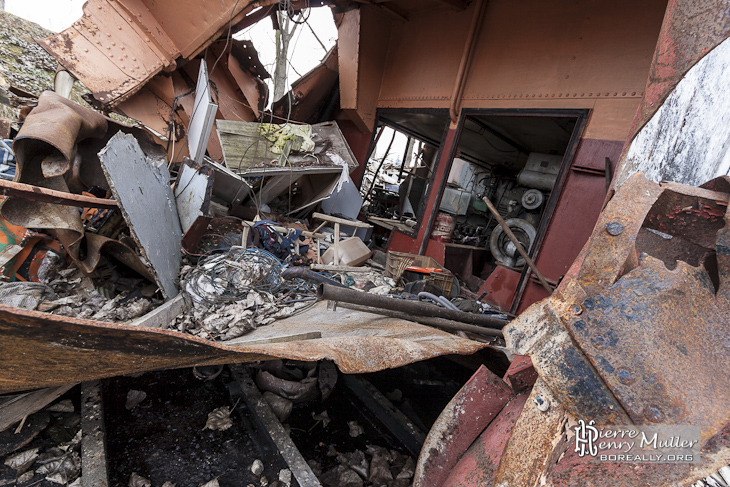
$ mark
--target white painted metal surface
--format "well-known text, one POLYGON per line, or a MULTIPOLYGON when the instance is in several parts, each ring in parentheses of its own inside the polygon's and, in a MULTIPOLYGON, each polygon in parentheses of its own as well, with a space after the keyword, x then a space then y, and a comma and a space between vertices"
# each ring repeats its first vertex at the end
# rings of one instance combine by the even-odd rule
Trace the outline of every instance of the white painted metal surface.
POLYGON ((201 60, 201 64, 197 83, 195 100, 193 111, 188 129, 187 139, 190 157, 198 163, 202 162, 210 136, 218 106, 212 102, 211 94, 208 77, 207 68, 204 60, 201 60))
POLYGON ((617 188, 635 172, 642 172, 650 179, 657 181, 667 180, 696 186, 716 177, 728 174, 730 167, 730 38, 719 45, 692 67, 648 123, 644 126, 631 143, 624 162, 616 180, 617 188))

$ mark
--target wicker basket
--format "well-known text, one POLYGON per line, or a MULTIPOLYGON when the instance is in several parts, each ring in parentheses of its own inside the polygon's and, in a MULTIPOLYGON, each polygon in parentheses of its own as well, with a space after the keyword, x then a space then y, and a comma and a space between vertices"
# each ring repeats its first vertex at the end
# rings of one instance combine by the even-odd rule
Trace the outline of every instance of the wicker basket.
POLYGON ((430 275, 424 275, 424 279, 441 288, 445 295, 449 295, 453 286, 454 276, 434 259, 430 257, 400 252, 388 251, 385 272, 385 276, 392 278, 397 281, 401 278, 407 267, 411 266, 415 266, 427 268, 436 268, 444 271, 442 272, 431 272, 430 275))

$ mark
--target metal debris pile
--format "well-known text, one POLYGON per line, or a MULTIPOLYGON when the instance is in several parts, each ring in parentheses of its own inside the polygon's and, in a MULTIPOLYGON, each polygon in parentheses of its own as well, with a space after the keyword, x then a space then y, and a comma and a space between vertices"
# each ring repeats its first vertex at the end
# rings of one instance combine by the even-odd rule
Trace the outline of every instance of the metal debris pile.
POLYGON ((303 281, 296 282, 284 281, 280 276, 284 268, 277 258, 264 250, 232 247, 229 251, 204 258, 194 267, 186 266, 181 271, 182 292, 192 305, 189 311, 178 316, 172 326, 175 330, 214 340, 229 340, 239 337, 252 330, 297 313, 312 306, 316 300, 316 290, 314 286, 303 281))

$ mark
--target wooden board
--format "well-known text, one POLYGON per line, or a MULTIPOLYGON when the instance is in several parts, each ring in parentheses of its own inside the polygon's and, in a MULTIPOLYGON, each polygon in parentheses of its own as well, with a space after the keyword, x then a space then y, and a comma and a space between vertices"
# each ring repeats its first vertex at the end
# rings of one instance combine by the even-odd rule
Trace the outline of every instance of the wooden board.
MULTIPOLYGON (((246 174, 256 172, 261 169, 266 171, 272 168, 251 167, 278 160, 280 155, 269 150, 271 143, 260 135, 261 124, 254 122, 243 122, 227 120, 218 120, 216 124, 227 167, 238 174, 246 174)), ((335 122, 326 122, 312 125, 312 139, 315 143, 315 149, 310 153, 300 153, 292 152, 287 159, 288 164, 279 168, 288 171, 292 169, 301 169, 308 173, 315 169, 328 168, 337 172, 341 171, 341 167, 346 164, 350 172, 358 167, 358 163, 338 126, 335 122)))

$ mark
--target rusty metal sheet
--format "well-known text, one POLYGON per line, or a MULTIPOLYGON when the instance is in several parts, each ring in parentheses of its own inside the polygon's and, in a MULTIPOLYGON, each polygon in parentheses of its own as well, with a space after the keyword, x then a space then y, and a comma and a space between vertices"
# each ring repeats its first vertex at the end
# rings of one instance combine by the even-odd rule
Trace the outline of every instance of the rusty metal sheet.
MULTIPOLYGON (((111 136, 118 131, 133 133, 150 154, 160 155, 160 149, 155 147, 149 135, 144 131, 124 126, 93 111, 76 104, 52 92, 44 92, 39 99, 37 107, 29 114, 14 143, 17 165, 15 181, 63 192, 87 190, 91 185, 109 188, 101 169, 97 154, 111 136)), ((146 277, 151 275, 132 249, 121 243, 98 236, 87 239, 87 254, 82 260, 80 250, 85 233, 79 212, 75 207, 35 201, 10 196, 1 209, 3 217, 17 225, 27 228, 45 229, 54 234, 81 270, 87 273, 92 273, 100 259, 100 252, 106 252, 146 277)))
POLYGON ((544 381, 538 378, 513 428, 494 477, 493 486, 530 486, 539 485, 538 481, 546 468, 557 460, 556 453, 564 449, 564 442, 561 442, 565 423, 565 410, 551 393, 544 381))
MULTIPOLYGON (((555 295, 530 308, 506 329, 506 340, 513 351, 531 354, 537 370, 565 407, 578 417, 593 419, 625 410, 631 422, 701 425, 704 440, 719 431, 730 419, 726 406, 728 385, 712 371, 723 367, 728 357, 721 345, 730 311, 725 300, 724 278, 728 271, 723 259, 725 230, 718 231, 726 222, 728 194, 674 184, 661 186, 635 174, 619 191, 605 209, 592 236, 555 295), (575 384, 589 380, 596 388, 592 393, 618 402, 601 403, 575 390, 575 384), (660 232, 659 237, 670 242, 660 246, 651 246, 637 236, 641 227, 660 232), (697 267, 669 258, 692 251, 696 254, 692 260, 697 267), (564 360, 569 356, 578 357, 581 368, 564 360), (555 341, 566 345, 556 354, 555 341), (711 236, 716 233, 717 257, 711 236), (637 249, 646 253, 637 258, 637 249), (675 365, 666 368, 668 359, 675 365)), ((727 186, 727 181, 719 181, 715 187, 727 186)))
POLYGON ((69 318, 0 305, 0 387, 0 393, 36 388, 152 370, 210 364, 238 363, 281 358, 310 361, 325 359, 333 360, 343 373, 365 373, 396 367, 442 355, 455 354, 471 354, 484 347, 482 343, 468 340, 419 324, 341 308, 336 311, 328 311, 324 302, 293 317, 256 329, 232 345, 210 341, 168 330, 69 318), (321 338, 277 343, 289 336, 319 331, 321 338))
POLYGON ((503 379, 514 393, 518 393, 533 386, 538 377, 531 360, 529 356, 518 355, 512 361, 503 379))
MULTIPOLYGON (((728 433, 730 429, 730 377, 718 372, 728 367, 727 333, 730 320, 730 241, 728 177, 720 178, 698 188, 672 183, 656 184, 637 173, 626 182, 607 205, 592 236, 554 295, 531 307, 504 329, 507 345, 513 352, 530 354, 541 379, 568 414, 603 424, 676 424, 701 426, 703 447, 701 464, 661 466, 600 466, 569 454, 560 462, 543 462, 540 470, 557 485, 686 485, 710 474, 730 460, 728 433), (589 381, 596 387, 589 394, 575 385, 589 381), (578 357, 578 367, 566 357, 578 357), (600 478, 610 473, 610 480, 600 478)), ((510 477, 509 485, 530 485, 516 480, 512 471, 517 465, 505 465, 506 452, 495 483, 510 477)), ((556 458, 562 453, 556 449, 543 455, 556 458)), ((513 440, 526 445, 527 438, 513 440)))
POLYGON ((61 33, 37 42, 90 90, 95 100, 101 105, 112 106, 134 94, 157 73, 174 70, 180 61, 191 59, 219 37, 255 7, 275 4, 274 0, 224 0, 212 8, 194 0, 166 0, 162 1, 140 0, 91 0, 85 4, 83 17, 61 33))
POLYGON ((285 120, 289 119, 303 123, 314 124, 328 119, 327 114, 329 108, 333 111, 339 107, 339 94, 335 91, 338 87, 338 51, 336 45, 326 56, 322 63, 292 83, 291 90, 288 94, 273 103, 272 110, 273 114, 285 120))
POLYGON ((652 117, 689 69, 693 66, 706 54, 730 35, 730 3, 726 0, 669 0, 650 70, 643 99, 629 139, 630 141, 652 117))
POLYGON ((513 428, 529 397, 529 391, 515 396, 502 410, 499 414, 480 435, 459 460, 444 482, 442 487, 489 487, 493 485, 494 477, 506 445, 513 428))
POLYGON ((461 456, 479 435, 500 412, 514 395, 501 379, 482 365, 447 405, 441 413, 429 432, 418 460, 414 476, 413 487, 440 487, 449 475, 461 456))

